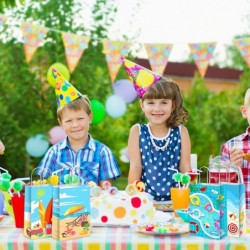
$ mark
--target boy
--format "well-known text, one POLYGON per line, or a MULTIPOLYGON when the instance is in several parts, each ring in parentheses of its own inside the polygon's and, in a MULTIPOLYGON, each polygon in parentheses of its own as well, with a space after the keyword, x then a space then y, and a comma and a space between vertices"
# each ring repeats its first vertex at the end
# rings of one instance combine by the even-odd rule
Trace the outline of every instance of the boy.
MULTIPOLYGON (((241 168, 242 170, 245 185, 246 189, 246 208, 250 210, 250 125, 246 130, 246 132, 231 139, 225 143, 222 147, 222 156, 224 156, 227 158, 237 166, 241 168)), ((250 124, 250 87, 246 92, 244 100, 244 105, 240 107, 240 110, 243 117, 247 119, 249 126, 250 124)))
POLYGON ((58 143, 50 148, 40 163, 38 167, 37 173, 47 178, 51 175, 51 173, 57 170, 63 169, 63 171, 57 174, 60 176, 60 183, 64 183, 64 176, 70 173, 74 167, 79 167, 81 180, 85 183, 93 180, 97 185, 102 186, 103 181, 108 180, 110 181, 119 177, 121 173, 116 160, 110 149, 105 145, 93 139, 88 132, 92 118, 92 114, 90 106, 90 102, 87 96, 83 95, 77 90, 54 69, 51 70, 56 81, 56 96, 58 108, 57 113, 58 121, 60 125, 64 130, 67 135, 66 139, 58 143))

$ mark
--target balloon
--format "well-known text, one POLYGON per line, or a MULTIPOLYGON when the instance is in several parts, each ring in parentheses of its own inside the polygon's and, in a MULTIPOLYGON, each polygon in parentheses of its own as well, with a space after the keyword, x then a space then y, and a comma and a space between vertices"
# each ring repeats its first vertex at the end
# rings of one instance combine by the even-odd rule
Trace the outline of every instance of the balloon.
POLYGON ((92 114, 93 112, 92 124, 97 124, 103 121, 103 120, 105 116, 105 108, 103 104, 98 100, 96 99, 92 99, 91 101, 90 99, 92 114))
POLYGON ((64 64, 60 63, 55 63, 53 64, 49 67, 49 68, 47 72, 47 79, 51 86, 54 87, 55 87, 55 80, 52 74, 52 68, 54 68, 60 73, 61 73, 64 78, 69 81, 70 79, 70 73, 68 69, 64 64))
POLYGON ((130 103, 134 101, 136 99, 137 95, 137 93, 134 88, 131 82, 131 81, 124 79, 116 81, 113 85, 114 93, 114 94, 118 95, 122 97, 126 103, 130 103))
POLYGON ((49 146, 49 142, 43 138, 45 138, 45 136, 41 134, 39 134, 34 137, 31 137, 27 140, 26 145, 26 150, 30 156, 35 157, 41 157, 47 150, 49 146))
POLYGON ((54 126, 54 127, 50 129, 48 133, 49 133, 50 139, 49 137, 49 142, 53 145, 57 143, 62 140, 64 140, 67 136, 64 130, 59 126, 54 126))
POLYGON ((106 102, 105 107, 108 114, 110 116, 113 118, 116 118, 122 116, 126 111, 126 104, 122 97, 121 97, 118 95, 113 95, 109 96, 106 102))

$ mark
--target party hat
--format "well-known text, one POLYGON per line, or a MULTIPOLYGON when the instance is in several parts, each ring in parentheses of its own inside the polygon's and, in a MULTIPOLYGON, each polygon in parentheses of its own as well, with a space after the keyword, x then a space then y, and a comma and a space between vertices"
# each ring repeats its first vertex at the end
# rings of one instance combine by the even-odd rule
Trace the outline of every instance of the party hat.
POLYGON ((137 92, 138 97, 141 98, 146 91, 161 78, 161 76, 137 64, 124 58, 121 58, 122 61, 126 71, 127 71, 130 81, 132 82, 134 87, 137 92))
POLYGON ((56 83, 55 85, 56 99, 57 104, 58 108, 65 105, 70 102, 71 102, 81 96, 83 95, 73 86, 54 68, 52 68, 52 73, 56 83))

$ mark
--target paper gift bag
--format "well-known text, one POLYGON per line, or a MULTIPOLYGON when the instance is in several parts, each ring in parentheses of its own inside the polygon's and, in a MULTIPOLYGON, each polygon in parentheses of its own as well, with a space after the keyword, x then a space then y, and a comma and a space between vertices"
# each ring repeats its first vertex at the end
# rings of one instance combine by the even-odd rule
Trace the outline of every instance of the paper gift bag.
POLYGON ((52 226, 52 237, 59 240, 64 240, 83 237, 90 234, 90 190, 89 186, 85 185, 61 185, 57 186, 53 186, 53 203, 52 226))
POLYGON ((25 194, 24 217, 24 236, 25 236, 31 239, 34 239, 46 237, 50 237, 52 232, 52 202, 53 204, 52 197, 52 185, 25 185, 25 194))
POLYGON ((226 186, 219 184, 202 183, 198 184, 190 184, 190 198, 189 213, 190 233, 193 235, 200 236, 213 239, 221 239, 227 236, 227 226, 226 205, 227 207, 226 198, 226 186))
POLYGON ((225 187, 227 199, 227 222, 228 236, 239 237, 245 234, 246 232, 246 205, 245 190, 245 186, 243 182, 243 177, 241 169, 237 167, 234 168, 237 170, 238 175, 238 179, 239 183, 223 183, 221 184, 225 187))

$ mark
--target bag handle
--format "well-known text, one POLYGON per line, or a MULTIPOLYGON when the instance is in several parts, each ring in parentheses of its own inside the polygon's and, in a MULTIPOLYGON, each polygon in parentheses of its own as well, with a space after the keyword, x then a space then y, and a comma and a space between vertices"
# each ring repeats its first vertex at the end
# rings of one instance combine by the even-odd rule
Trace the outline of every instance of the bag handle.
MULTIPOLYGON (((45 170, 46 169, 43 169, 40 175, 40 182, 42 186, 44 184, 43 181, 44 180, 43 173, 45 170)), ((31 181, 31 186, 33 182, 32 181, 33 172, 38 169, 38 168, 39 167, 35 168, 32 170, 30 179, 31 181)), ((52 170, 48 169, 50 173, 52 172, 50 171, 52 170)))

